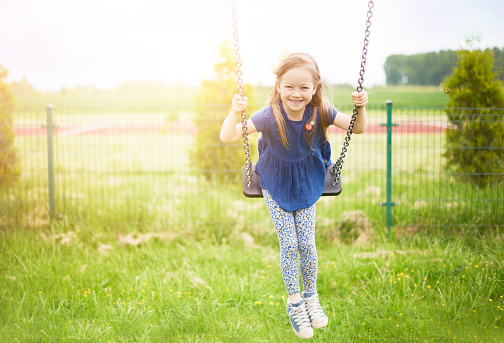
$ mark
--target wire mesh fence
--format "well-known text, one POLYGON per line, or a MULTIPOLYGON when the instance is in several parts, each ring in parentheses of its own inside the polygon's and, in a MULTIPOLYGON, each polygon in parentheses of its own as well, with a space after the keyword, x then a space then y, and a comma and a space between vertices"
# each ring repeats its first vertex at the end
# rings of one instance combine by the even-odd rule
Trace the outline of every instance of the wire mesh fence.
MULTIPOLYGON (((107 228, 126 227, 162 229, 172 227, 203 230, 207 227, 251 226, 258 230, 269 228, 270 220, 262 199, 249 199, 242 195, 240 174, 242 165, 230 166, 220 163, 219 149, 225 149, 217 136, 210 136, 207 144, 197 140, 199 120, 207 120, 211 126, 220 127, 228 109, 217 106, 204 108, 189 106, 141 109, 53 109, 51 122, 47 123, 47 111, 16 112, 10 125, 15 137, 13 145, 18 157, 20 174, 10 186, 1 186, 1 226, 6 227, 44 225, 50 221, 49 214, 54 214, 54 220, 77 225, 82 221, 107 228), (215 169, 203 164, 195 151, 206 154, 215 160, 215 169), (52 169, 49 162, 50 149, 48 131, 52 132, 52 169), (212 178, 211 174, 220 174, 228 177, 212 178)), ((391 142, 391 173, 392 225, 404 228, 464 227, 468 226, 489 227, 504 225, 504 148, 501 139, 478 140, 484 145, 472 144, 483 136, 489 138, 488 125, 493 125, 493 135, 504 135, 504 111, 475 110, 471 113, 460 111, 454 117, 453 110, 429 108, 393 109, 393 123, 391 142), (470 118, 473 128, 465 140, 449 140, 447 136, 462 132, 470 118), (491 159, 493 169, 476 169, 479 160, 491 159), (467 160, 464 165, 453 164, 451 151, 455 151, 460 160, 467 160), (474 177, 487 180, 482 184, 474 181, 474 177)), ((343 191, 339 197, 324 197, 317 203, 318 225, 325 227, 341 226, 350 221, 363 221, 377 227, 386 225, 385 213, 387 162, 386 105, 368 105, 369 123, 365 134, 352 136, 342 173, 343 191)), ((331 126, 329 134, 334 162, 340 152, 345 132, 331 126)), ((257 160, 256 135, 251 136, 252 159, 257 160)), ((234 143, 238 152, 242 149, 242 142, 234 143)), ((351 113, 351 108, 341 108, 344 113, 351 113)), ((9 177, 5 171, 1 178, 9 177)))

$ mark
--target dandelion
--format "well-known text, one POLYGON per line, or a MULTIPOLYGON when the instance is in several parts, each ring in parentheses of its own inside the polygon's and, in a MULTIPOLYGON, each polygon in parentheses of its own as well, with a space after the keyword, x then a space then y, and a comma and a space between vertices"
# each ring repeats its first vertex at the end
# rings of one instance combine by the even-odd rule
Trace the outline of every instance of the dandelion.
POLYGON ((480 266, 476 265, 475 264, 475 268, 478 268, 480 266))
POLYGON ((490 299, 489 298, 489 302, 492 302, 494 300, 490 299))
POLYGON ((269 304, 270 305, 272 306, 276 304, 272 301, 270 301, 269 304))

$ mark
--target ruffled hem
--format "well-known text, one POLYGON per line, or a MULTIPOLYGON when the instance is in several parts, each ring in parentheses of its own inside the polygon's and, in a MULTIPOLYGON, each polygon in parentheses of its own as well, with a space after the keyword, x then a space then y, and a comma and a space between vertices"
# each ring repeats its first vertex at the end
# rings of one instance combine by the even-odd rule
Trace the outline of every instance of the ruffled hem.
POLYGON ((285 161, 271 153, 268 149, 264 149, 256 166, 256 170, 259 175, 259 182, 262 189, 267 189, 273 198, 282 209, 289 212, 312 206, 321 196, 324 188, 325 172, 325 165, 322 160, 319 149, 314 151, 302 159, 295 161, 285 161))

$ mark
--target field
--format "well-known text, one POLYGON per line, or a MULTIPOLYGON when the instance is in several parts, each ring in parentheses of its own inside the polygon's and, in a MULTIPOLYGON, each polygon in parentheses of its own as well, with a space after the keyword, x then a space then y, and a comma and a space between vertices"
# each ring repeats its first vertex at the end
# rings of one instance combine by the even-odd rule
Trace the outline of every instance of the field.
MULTIPOLYGON (((0 195, 3 204, 0 231, 0 342, 296 342, 285 311, 286 296, 279 268, 278 242, 262 199, 244 199, 239 184, 206 183, 187 153, 194 140, 190 130, 190 108, 138 109, 146 104, 130 99, 131 110, 77 109, 92 98, 81 97, 74 107, 69 101, 61 110, 55 100, 55 118, 59 128, 55 131, 56 219, 48 219, 46 147, 44 129, 44 105, 50 98, 42 98, 38 111, 21 113, 15 121, 34 130, 15 138, 20 148, 24 174, 14 189, 0 195)), ((394 138, 394 201, 398 201, 391 234, 386 233, 384 208, 378 205, 385 198, 385 135, 377 131, 354 137, 345 161, 343 194, 336 198, 322 198, 317 205, 317 242, 319 261, 318 293, 330 322, 327 328, 317 330, 312 342, 504 342, 504 233, 501 225, 487 225, 504 217, 503 201, 480 201, 499 197, 503 186, 491 185, 481 190, 455 180, 444 168, 442 127, 447 120, 440 110, 405 109, 394 118, 404 124, 394 138), (425 120, 429 123, 425 132, 410 132, 405 120, 425 120)), ((376 97, 407 103, 412 98, 424 96, 420 88, 396 95, 375 90, 376 97)), ((369 108, 373 124, 385 121, 383 104, 369 108)), ((332 134, 333 154, 338 154, 343 134, 332 134)), ((105 108, 106 97, 92 105, 105 108)))
MULTIPOLYGON (((192 104, 199 91, 198 87, 191 87, 180 85, 161 90, 151 89, 139 90, 127 92, 114 90, 89 89, 85 88, 59 92, 27 93, 15 94, 16 110, 25 110, 44 109, 47 104, 53 104, 58 108, 108 108, 112 107, 121 108, 141 107, 146 108, 174 106, 186 106, 192 104)), ((439 87, 429 86, 395 86, 383 87, 377 86, 366 89, 370 96, 370 104, 382 104, 387 100, 393 100, 395 105, 399 107, 445 107, 449 98, 439 87)), ((338 107, 351 103, 350 93, 356 90, 349 85, 332 85, 328 93, 334 104, 338 107)), ((271 87, 256 86, 250 98, 255 100, 255 105, 263 106, 266 102, 271 87)))
MULTIPOLYGON (((296 341, 285 312, 286 299, 280 272, 277 247, 272 239, 253 239, 254 231, 232 229, 224 237, 217 226, 193 238, 184 228, 152 232, 147 229, 131 238, 124 233, 98 229, 85 225, 72 227, 56 226, 35 231, 12 230, 1 234, 0 246, 1 256, 0 303, 2 310, 0 333, 3 342, 286 342, 296 341)), ((463 238, 418 236, 391 240, 379 235, 363 245, 332 244, 323 236, 318 236, 319 264, 318 289, 322 304, 330 320, 328 327, 316 331, 313 342, 504 342, 503 317, 504 302, 502 234, 481 236, 468 229, 463 238)))

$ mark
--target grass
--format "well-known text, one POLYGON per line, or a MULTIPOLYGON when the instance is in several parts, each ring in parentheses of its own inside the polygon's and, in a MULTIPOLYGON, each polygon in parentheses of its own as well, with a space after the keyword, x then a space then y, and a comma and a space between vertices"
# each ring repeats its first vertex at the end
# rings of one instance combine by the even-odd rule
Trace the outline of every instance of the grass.
MULTIPOLYGON (((57 224, 35 230, 14 229, 0 233, 0 304, 2 311, 0 338, 6 342, 246 342, 283 342, 296 340, 285 313, 285 292, 279 269, 277 244, 263 240, 251 230, 234 227, 218 243, 219 229, 216 225, 197 239, 189 238, 184 231, 171 228, 171 235, 160 235, 149 240, 138 231, 135 236, 141 243, 126 239, 123 232, 99 230, 89 226, 69 227, 57 224)), ((472 238, 470 228, 465 239, 446 236, 422 236, 389 240, 377 228, 373 239, 364 244, 330 244, 322 234, 318 236, 319 263, 318 292, 330 322, 327 328, 316 330, 314 342, 504 342, 504 302, 502 232, 472 238)))
MULTIPOLYGON (((163 90, 161 89, 130 92, 122 92, 118 90, 82 89, 71 90, 64 92, 32 92, 15 94, 15 109, 19 111, 34 110, 44 110, 47 104, 53 104, 56 109, 69 108, 101 108, 105 107, 138 108, 149 108, 175 106, 186 106, 193 103, 199 91, 199 87, 173 86, 163 90)), ((369 92, 370 104, 384 104, 386 100, 393 100, 394 106, 403 107, 445 107, 448 101, 448 96, 435 86, 377 86, 365 89, 369 92)), ((351 102, 350 94, 356 89, 350 85, 330 85, 329 97, 338 108, 351 102)), ((271 87, 255 86, 253 96, 256 103, 261 107, 266 103, 271 87)))
MULTIPOLYGON (((55 137, 56 197, 57 220, 50 221, 47 214, 47 152, 44 136, 17 136, 23 173, 15 189, 0 193, 0 317, 0 342, 287 342, 296 340, 285 313, 285 292, 279 268, 278 243, 262 199, 244 199, 239 184, 225 186, 215 183, 205 183, 197 166, 192 166, 185 152, 192 143, 191 135, 170 133, 168 128, 160 134, 93 134, 55 137)), ((486 198, 498 198, 504 184, 477 191, 471 186, 455 182, 443 169, 441 134, 394 135, 394 200, 400 205, 393 209, 395 227, 388 238, 384 231, 384 208, 378 205, 385 198, 385 135, 371 133, 353 138, 343 171, 344 188, 341 197, 321 199, 317 206, 317 238, 319 261, 318 292, 331 324, 317 331, 313 342, 504 342, 504 294, 503 201, 485 202, 486 198)), ((150 113, 144 118, 135 113, 74 112, 56 115, 59 126, 74 122, 78 127, 95 122, 139 125, 147 118, 157 125, 185 118, 185 113, 150 113)), ((36 126, 43 114, 19 119, 24 123, 36 126)), ((330 137, 337 155, 343 135, 330 137)), ((369 117, 382 115, 376 110, 369 117)))

